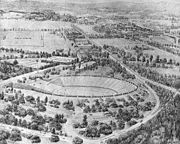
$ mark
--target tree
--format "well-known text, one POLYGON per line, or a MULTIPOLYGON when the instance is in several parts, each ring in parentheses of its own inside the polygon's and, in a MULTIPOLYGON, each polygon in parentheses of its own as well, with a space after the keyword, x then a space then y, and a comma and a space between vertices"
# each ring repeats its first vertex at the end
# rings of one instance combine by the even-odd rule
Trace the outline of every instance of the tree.
POLYGON ((107 124, 104 123, 100 125, 100 129, 99 130, 101 134, 108 135, 112 133, 112 129, 111 126, 110 126, 107 124))
POLYGON ((167 63, 167 59, 165 57, 163 60, 164 65, 165 64, 167 63))
POLYGON ((142 57, 142 62, 145 62, 146 60, 145 56, 142 57))
POLYGON ((21 134, 20 130, 16 129, 12 129, 9 139, 12 141, 21 141, 21 139, 22 141, 21 134))
POLYGON ((172 63, 172 59, 170 59, 168 63, 171 65, 172 65, 173 61, 172 63))
POLYGON ((73 140, 73 144, 82 144, 83 143, 83 139, 79 138, 80 137, 75 137, 73 140))
POLYGON ((10 134, 9 132, 4 130, 0 130, 0 140, 4 140, 9 138, 10 134))
POLYGON ((17 101, 18 97, 18 94, 16 92, 15 94, 15 98, 17 101))
POLYGON ((38 104, 37 108, 38 106, 38 111, 43 112, 47 111, 46 110, 46 107, 42 104, 38 103, 37 106, 38 104))
POLYGON ((23 95, 19 97, 19 103, 24 104, 25 102, 24 96, 23 95))
POLYGON ((59 122, 59 118, 60 120, 59 114, 55 114, 54 119, 54 120, 56 123, 59 122))
POLYGON ((150 57, 150 61, 151 63, 153 59, 153 55, 151 55, 150 57))
POLYGON ((48 97, 46 95, 45 99, 45 103, 49 102, 48 101, 48 97))
POLYGON ((17 65, 18 63, 19 62, 15 59, 13 62, 13 65, 17 65))
POLYGON ((4 92, 3 92, 1 93, 0 94, 0 100, 4 100, 4 92))
MULTIPOLYGON (((82 133, 84 136, 93 138, 94 137, 100 137, 100 132, 97 127, 92 126, 88 126, 85 131, 84 134, 82 133)), ((81 134, 81 133, 80 132, 80 134, 81 134)))
POLYGON ((91 109, 89 105, 87 107, 86 105, 83 111, 85 113, 90 113, 91 111, 91 109))
POLYGON ((60 131, 62 129, 62 125, 60 123, 56 123, 56 130, 60 131))
POLYGON ((51 133, 53 134, 57 133, 56 132, 55 128, 52 128, 51 133))
POLYGON ((119 120, 118 123, 118 129, 122 130, 123 129, 125 128, 125 122, 123 120, 119 120))
POLYGON ((19 119, 18 122, 18 126, 21 126, 22 122, 22 119, 19 119))
POLYGON ((32 143, 40 143, 41 141, 40 137, 38 136, 33 136, 30 138, 32 143))
POLYGON ((14 124, 12 125, 17 126, 18 122, 18 119, 16 118, 15 117, 14 124))
POLYGON ((84 115, 83 117, 83 121, 82 125, 87 126, 88 124, 87 119, 87 115, 84 115))
POLYGON ((156 58, 156 63, 159 63, 160 61, 160 56, 158 54, 156 58))
POLYGON ((97 126, 99 123, 99 121, 95 120, 93 120, 91 124, 91 126, 97 126))
POLYGON ((19 115, 21 117, 25 117, 27 114, 26 109, 22 108, 23 107, 18 107, 18 112, 17 110, 16 115, 19 115))
POLYGON ((79 70, 81 67, 81 62, 79 62, 79 70))
POLYGON ((34 110, 29 108, 28 110, 27 108, 27 114, 30 116, 34 116, 35 114, 34 110))
POLYGON ((35 103, 35 100, 33 96, 26 96, 26 98, 25 98, 27 102, 34 103, 35 103))
POLYGON ((39 103, 40 103, 40 99, 39 95, 36 99, 36 102, 39 103))
POLYGON ((23 120, 21 126, 26 128, 27 126, 27 121, 25 120, 23 120))
POLYGON ((8 144, 6 140, 0 140, 0 144, 8 144))
POLYGON ((52 142, 58 142, 60 140, 58 136, 56 135, 51 135, 50 140, 52 142))
POLYGON ((38 130, 38 124, 34 122, 30 124, 32 125, 31 126, 30 125, 31 129, 36 130, 38 130))
POLYGON ((146 67, 149 67, 149 60, 147 60, 146 63, 146 67))

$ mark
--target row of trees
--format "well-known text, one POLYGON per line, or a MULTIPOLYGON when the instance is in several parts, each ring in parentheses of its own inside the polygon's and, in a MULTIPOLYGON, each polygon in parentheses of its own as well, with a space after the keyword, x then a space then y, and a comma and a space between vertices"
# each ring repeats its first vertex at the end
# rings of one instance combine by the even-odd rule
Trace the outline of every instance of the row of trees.
POLYGON ((152 80, 168 86, 173 86, 176 79, 176 76, 172 75, 172 76, 165 77, 164 75, 159 73, 156 71, 149 69, 151 68, 146 68, 139 64, 136 64, 132 63, 134 64, 127 62, 124 63, 133 70, 140 74, 142 76, 152 80))

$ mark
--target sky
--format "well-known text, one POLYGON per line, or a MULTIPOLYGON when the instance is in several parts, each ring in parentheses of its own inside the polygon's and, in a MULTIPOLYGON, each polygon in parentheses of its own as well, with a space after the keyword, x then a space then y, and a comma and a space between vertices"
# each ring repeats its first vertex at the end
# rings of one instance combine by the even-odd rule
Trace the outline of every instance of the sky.
MULTIPOLYGON (((73 3, 71 2, 76 3, 96 3, 111 2, 118 1, 131 2, 136 3, 137 1, 137 3, 152 2, 179 2, 180 4, 180 0, 32 0, 34 1, 38 1, 49 2, 64 3, 73 3)), ((7 0, 10 1, 15 1, 13 0, 7 0)), ((26 0, 29 1, 33 1, 31 0, 26 0)))
POLYGON ((157 2, 167 2, 178 1, 176 0, 39 0, 41 1, 50 2, 48 1, 53 2, 53 1, 56 2, 62 3, 67 2, 68 4, 68 2, 83 3, 96 3, 109 2, 118 1, 133 2, 139 2, 137 3, 142 2, 152 2, 150 1, 157 2))
POLYGON ((145 2, 152 2, 150 1, 157 2, 178 2, 179 1, 180 3, 180 0, 41 0, 39 1, 44 1, 49 2, 47 1, 54 2, 52 1, 56 2, 60 2, 58 3, 64 2, 68 2, 83 3, 98 3, 109 2, 118 1, 133 2, 139 2, 137 3, 142 2, 142 3, 145 2))

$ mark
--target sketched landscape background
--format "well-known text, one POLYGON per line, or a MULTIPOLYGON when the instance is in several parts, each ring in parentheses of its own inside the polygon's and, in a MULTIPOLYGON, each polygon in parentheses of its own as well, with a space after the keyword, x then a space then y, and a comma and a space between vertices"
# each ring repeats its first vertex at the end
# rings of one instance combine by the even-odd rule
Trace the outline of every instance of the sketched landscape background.
POLYGON ((180 123, 179 118, 180 110, 179 106, 180 100, 180 0, 174 0, 58 0, 0 0, 0 144, 29 144, 33 143, 50 144, 56 142, 60 144, 164 144, 180 144, 180 123))

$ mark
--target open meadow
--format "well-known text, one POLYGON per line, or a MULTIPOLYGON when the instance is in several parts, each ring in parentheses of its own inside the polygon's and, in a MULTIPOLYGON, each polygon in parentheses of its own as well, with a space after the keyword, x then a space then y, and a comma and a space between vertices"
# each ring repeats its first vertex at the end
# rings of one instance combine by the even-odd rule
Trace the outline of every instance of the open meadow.
POLYGON ((2 32, 0 38, 0 47, 11 48, 16 48, 21 49, 27 51, 29 50, 34 51, 42 51, 51 53, 53 51, 60 49, 68 50, 68 47, 64 39, 58 35, 54 34, 50 33, 52 32, 32 31, 5 31, 7 32, 2 32))
POLYGON ((113 47, 123 48, 128 47, 126 48, 130 47, 129 48, 133 47, 137 45, 143 45, 139 42, 135 42, 130 40, 127 40, 123 38, 116 38, 114 39, 94 39, 93 42, 94 40, 97 44, 104 45, 115 46, 113 47))
POLYGON ((97 32, 93 30, 93 25, 77 24, 76 25, 82 29, 86 34, 99 34, 97 32))
POLYGON ((42 22, 40 21, 31 21, 19 19, 20 20, 11 20, 1 19, 0 22, 1 23, 0 30, 1 31, 0 36, 0 45, 1 47, 12 48, 16 48, 24 50, 38 51, 51 52, 55 50, 62 49, 68 50, 68 47, 64 39, 65 38, 62 38, 61 34, 57 34, 53 32, 58 31, 62 31, 62 29, 70 27, 70 23, 57 22, 49 21, 42 22))

